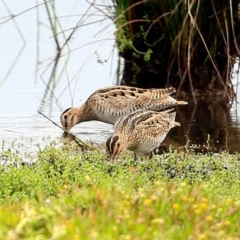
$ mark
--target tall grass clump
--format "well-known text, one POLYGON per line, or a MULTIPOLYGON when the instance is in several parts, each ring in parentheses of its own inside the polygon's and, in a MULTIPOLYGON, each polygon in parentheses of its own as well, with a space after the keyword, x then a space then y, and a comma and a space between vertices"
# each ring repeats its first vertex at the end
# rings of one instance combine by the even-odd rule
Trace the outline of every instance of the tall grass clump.
POLYGON ((192 93, 195 97, 197 92, 212 93, 217 90, 223 92, 228 96, 232 95, 232 90, 230 79, 232 66, 240 52, 239 46, 240 26, 238 7, 238 1, 200 1, 196 0, 190 1, 178 1, 174 0, 152 1, 153 0, 141 1, 121 0, 119 1, 113 1, 113 11, 115 15, 114 21, 116 25, 116 39, 118 44, 119 52, 124 61, 123 77, 122 82, 124 84, 141 86, 142 87, 164 87, 167 85, 173 85, 179 87, 179 91, 183 90, 192 93))
POLYGON ((134 162, 131 155, 125 154, 115 164, 109 164, 105 151, 101 147, 94 151, 80 152, 75 145, 64 144, 60 147, 54 143, 49 146, 37 152, 35 161, 28 163, 26 159, 14 154, 2 153, 10 162, 18 162, 17 166, 13 164, 0 166, 0 239, 192 239, 237 239, 240 234, 239 226, 240 222, 240 204, 239 197, 240 171, 239 156, 225 153, 206 155, 178 152, 165 153, 151 160, 141 159, 134 162))

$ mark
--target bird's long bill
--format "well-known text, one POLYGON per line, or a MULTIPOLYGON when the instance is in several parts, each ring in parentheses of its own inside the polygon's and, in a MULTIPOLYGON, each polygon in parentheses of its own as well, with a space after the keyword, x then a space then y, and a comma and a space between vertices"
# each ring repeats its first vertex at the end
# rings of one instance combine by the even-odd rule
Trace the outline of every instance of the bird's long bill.
POLYGON ((176 104, 181 105, 187 105, 189 103, 185 101, 180 101, 182 100, 176 102, 178 103, 176 104))
POLYGON ((109 162, 112 163, 113 163, 119 158, 120 152, 113 152, 113 153, 109 155, 109 162))
POLYGON ((114 163, 115 159, 113 156, 110 156, 109 161, 110 163, 114 163))
POLYGON ((182 125, 178 122, 175 122, 174 125, 174 127, 179 126, 180 126, 182 125))

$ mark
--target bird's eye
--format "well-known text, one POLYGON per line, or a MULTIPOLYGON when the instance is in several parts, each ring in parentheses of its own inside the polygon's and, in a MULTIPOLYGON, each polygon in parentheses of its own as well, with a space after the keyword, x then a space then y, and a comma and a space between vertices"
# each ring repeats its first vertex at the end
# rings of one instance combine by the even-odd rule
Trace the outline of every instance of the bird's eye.
POLYGON ((66 114, 65 116, 64 114, 64 119, 67 119, 68 118, 68 114, 66 114))
POLYGON ((118 148, 121 144, 119 143, 117 143, 118 148))

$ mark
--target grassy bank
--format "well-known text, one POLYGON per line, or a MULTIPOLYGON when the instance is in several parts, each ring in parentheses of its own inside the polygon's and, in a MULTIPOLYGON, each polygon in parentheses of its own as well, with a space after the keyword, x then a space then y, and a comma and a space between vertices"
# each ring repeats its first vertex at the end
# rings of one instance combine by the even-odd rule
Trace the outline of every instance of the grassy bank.
POLYGON ((130 154, 123 155, 119 162, 112 165, 106 161, 107 157, 104 149, 81 153, 75 145, 66 145, 58 146, 54 144, 40 151, 35 155, 26 156, 37 162, 31 165, 21 164, 24 158, 10 152, 2 152, 1 158, 9 159, 17 162, 18 168, 13 165, 3 165, 0 169, 0 239, 141 239, 227 239, 240 239, 240 162, 238 155, 230 155, 226 153, 210 155, 197 155, 190 152, 184 153, 173 152, 161 155, 152 160, 133 162, 130 154))

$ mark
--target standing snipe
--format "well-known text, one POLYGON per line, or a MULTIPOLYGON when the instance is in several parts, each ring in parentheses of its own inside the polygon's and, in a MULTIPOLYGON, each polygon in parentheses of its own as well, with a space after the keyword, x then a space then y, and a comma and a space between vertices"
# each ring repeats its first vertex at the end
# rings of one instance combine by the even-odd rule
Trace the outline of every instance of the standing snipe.
POLYGON ((133 87, 119 86, 113 86, 100 89, 93 93, 86 101, 82 106, 74 108, 74 107, 66 109, 62 114, 60 118, 62 125, 66 130, 70 130, 74 126, 79 123, 86 121, 96 120, 101 121, 106 123, 115 124, 119 117, 123 116, 132 112, 140 109, 149 110, 154 110, 158 111, 166 108, 178 105, 184 105, 188 103, 184 101, 178 101, 170 96, 172 94, 176 91, 174 88, 158 89, 142 89, 133 87))
POLYGON ((114 162, 114 161, 121 153, 127 149, 133 151, 136 159, 136 155, 150 155, 150 159, 153 155, 153 149, 159 146, 166 136, 170 129, 176 126, 180 126, 180 123, 176 122, 175 121, 176 112, 171 112, 173 109, 160 112, 141 110, 139 110, 129 114, 122 117, 117 121, 115 125, 115 129, 113 135, 106 141, 107 150, 110 156, 110 162, 114 162))

